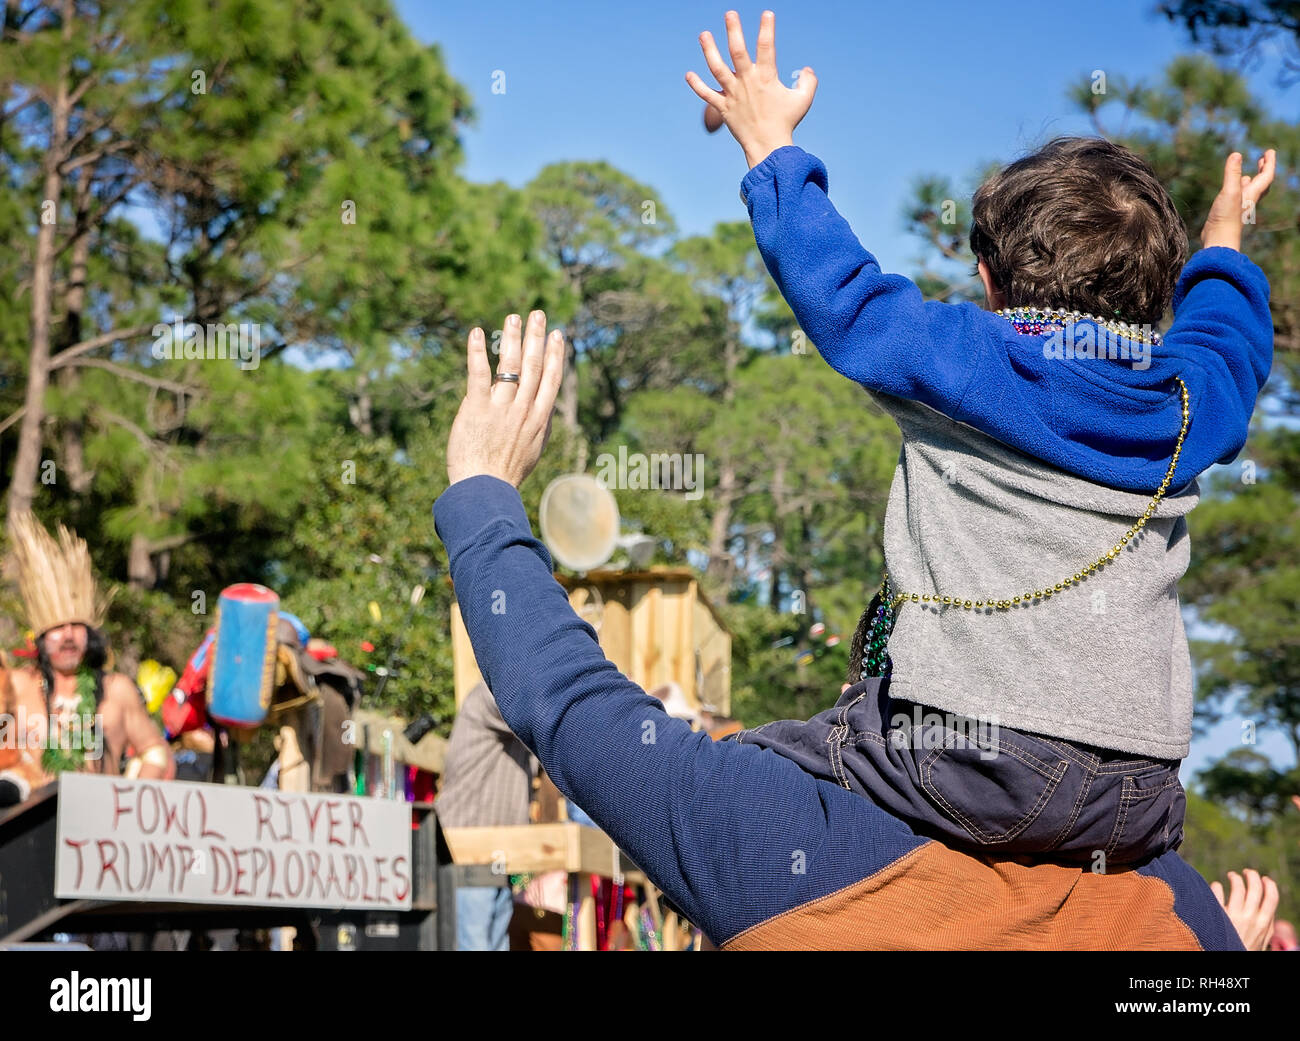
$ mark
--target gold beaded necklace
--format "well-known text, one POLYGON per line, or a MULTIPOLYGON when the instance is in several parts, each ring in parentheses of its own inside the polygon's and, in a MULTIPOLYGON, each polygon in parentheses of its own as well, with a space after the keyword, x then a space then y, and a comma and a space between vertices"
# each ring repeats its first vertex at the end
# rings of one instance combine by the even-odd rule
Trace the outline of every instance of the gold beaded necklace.
POLYGON ((1182 407, 1182 422, 1168 471, 1142 516, 1127 531, 1113 548, 1079 570, 1055 583, 1008 598, 965 598, 937 594, 895 593, 890 597, 888 591, 888 573, 883 576, 880 595, 883 602, 887 599, 891 613, 903 602, 919 602, 972 609, 994 608, 1000 610, 1009 610, 1014 606, 1047 599, 1084 579, 1117 558, 1122 549, 1150 519, 1171 484, 1190 421, 1189 394, 1183 379, 1175 377, 1181 395, 1182 407))

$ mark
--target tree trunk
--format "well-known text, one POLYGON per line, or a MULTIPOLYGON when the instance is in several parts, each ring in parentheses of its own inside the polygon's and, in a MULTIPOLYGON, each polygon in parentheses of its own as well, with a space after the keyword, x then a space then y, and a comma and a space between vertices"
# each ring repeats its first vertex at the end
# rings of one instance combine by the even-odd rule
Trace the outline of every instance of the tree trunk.
POLYGON ((709 578, 729 586, 734 578, 734 558, 727 548, 729 539, 736 484, 736 473, 734 464, 729 454, 722 462, 719 484, 715 493, 716 503, 710 524, 709 556, 706 573, 709 578))
POLYGON ((373 437, 373 401, 370 389, 370 378, 368 373, 363 372, 358 375, 356 383, 357 387, 355 399, 348 405, 349 415, 355 429, 363 436, 367 438, 373 437))
MULTIPOLYGON (((706 575, 730 585, 734 578, 734 559, 727 550, 733 507, 737 497, 736 484, 736 470, 731 454, 724 449, 720 469, 720 477, 716 505, 711 521, 706 575)), ((724 346, 723 408, 729 411, 733 406, 735 394, 734 377, 739 362, 739 329, 736 322, 730 320, 724 346)))
MULTIPOLYGON (((38 229, 33 260, 29 366, 23 416, 8 503, 8 518, 32 508, 40 460, 45 399, 49 379, 51 296, 56 255, 55 244, 55 222, 38 221, 38 229)), ((44 178, 40 206, 52 201, 57 211, 62 182, 60 167, 66 158, 70 109, 68 83, 68 59, 66 48, 59 61, 58 76, 52 108, 50 142, 43 160, 44 178)), ((74 12, 73 0, 64 0, 62 7, 62 40, 70 45, 74 12)))
POLYGON ((149 540, 143 535, 137 533, 132 535, 128 559, 128 583, 133 588, 143 590, 153 589, 157 581, 157 572, 154 566, 149 540))
MULTIPOLYGON (((769 566, 770 571, 769 588, 769 605, 772 610, 779 612, 781 608, 780 601, 780 591, 782 572, 774 560, 769 566)), ((780 525, 778 524, 774 530, 774 534, 777 538, 781 538, 780 525)))
POLYGON ((783 566, 785 562, 784 541, 785 491, 783 486, 784 476, 784 464, 779 464, 774 472, 771 490, 773 511, 772 530, 773 540, 769 562, 770 580, 769 605, 773 611, 780 611, 780 584, 783 566))
POLYGON ((559 395, 559 415, 564 426, 573 436, 575 459, 575 472, 585 472, 587 452, 585 440, 581 435, 578 413, 579 395, 576 349, 572 337, 565 337, 565 360, 564 373, 559 395))
POLYGON ((809 510, 805 507, 799 510, 800 535, 799 552, 793 563, 793 579, 796 588, 802 591, 801 604, 810 623, 814 615, 814 603, 808 580, 808 565, 811 558, 810 535, 810 526, 807 514, 809 510))
POLYGON ((170 565, 170 552, 194 540, 197 536, 192 533, 183 533, 155 539, 137 533, 132 536, 128 558, 128 580, 131 588, 144 589, 156 588, 159 582, 165 579, 170 565))
MULTIPOLYGON (((68 288, 65 297, 65 321, 59 340, 60 349, 70 348, 81 341, 90 242, 89 213, 94 172, 92 168, 80 170, 76 188, 76 221, 70 259, 68 288)), ((94 474, 86 468, 84 450, 84 420, 80 415, 64 421, 61 438, 63 467, 71 490, 78 495, 84 495, 90 488, 94 474)), ((75 392, 80 377, 75 368, 69 367, 57 373, 56 378, 61 389, 68 393, 75 392)))

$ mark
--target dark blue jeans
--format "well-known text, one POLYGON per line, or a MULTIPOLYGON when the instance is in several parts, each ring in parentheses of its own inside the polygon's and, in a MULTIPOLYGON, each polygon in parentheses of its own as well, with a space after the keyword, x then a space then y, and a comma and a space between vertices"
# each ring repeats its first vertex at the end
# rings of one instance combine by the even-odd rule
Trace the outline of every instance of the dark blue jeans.
POLYGON ((807 772, 862 795, 909 824, 917 833, 981 853, 1029 854, 1066 863, 1089 863, 1102 872, 1108 864, 1133 864, 1178 847, 1182 841, 1185 794, 1178 777, 1179 760, 1153 760, 1001 727, 994 722, 968 719, 890 697, 888 679, 871 678, 852 685, 832 708, 806 721, 783 720, 731 735, 729 739, 764 747, 796 762, 807 772))

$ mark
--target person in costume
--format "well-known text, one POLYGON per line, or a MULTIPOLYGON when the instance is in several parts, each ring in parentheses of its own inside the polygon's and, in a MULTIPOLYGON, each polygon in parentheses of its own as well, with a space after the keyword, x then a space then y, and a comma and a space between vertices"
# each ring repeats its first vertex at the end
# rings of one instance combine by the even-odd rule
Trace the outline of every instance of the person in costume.
POLYGON ((1059 138, 995 174, 974 193, 970 239, 989 307, 924 300, 915 283, 881 269, 828 199, 826 166, 791 140, 817 89, 811 68, 789 89, 776 71, 774 15, 764 12, 755 62, 749 60, 738 15, 727 12, 730 67, 707 32, 700 42, 721 94, 690 72, 687 82, 740 143, 750 168, 740 184, 759 252, 803 331, 833 368, 860 385, 901 430, 902 449, 884 520, 885 582, 858 624, 848 684, 834 707, 808 721, 780 721, 733 737, 784 756, 952 845, 1086 862, 1103 871, 1179 848, 1186 805, 1178 768, 1189 750, 1193 709, 1192 667, 1176 587, 1190 560, 1186 516, 1198 501, 1197 475, 1239 452, 1274 349, 1265 273, 1241 252, 1243 206, 1253 208, 1275 177, 1276 152, 1267 150, 1254 177, 1243 176, 1241 154, 1230 155, 1197 252, 1187 262, 1187 231, 1168 192, 1142 157, 1103 138, 1059 138), (1154 329, 1172 304, 1175 319, 1163 339, 1154 329))
POLYGON ((8 795, 25 799, 33 787, 49 782, 65 770, 119 775, 128 750, 140 760, 139 778, 166 778, 175 775, 171 750, 148 714, 143 697, 132 679, 111 669, 111 651, 102 627, 108 599, 97 588, 86 543, 60 524, 57 542, 29 511, 16 515, 9 531, 20 594, 35 641, 36 662, 10 671, 14 716, 24 724, 21 739, 21 770, 13 770, 4 778, 12 787, 8 795))

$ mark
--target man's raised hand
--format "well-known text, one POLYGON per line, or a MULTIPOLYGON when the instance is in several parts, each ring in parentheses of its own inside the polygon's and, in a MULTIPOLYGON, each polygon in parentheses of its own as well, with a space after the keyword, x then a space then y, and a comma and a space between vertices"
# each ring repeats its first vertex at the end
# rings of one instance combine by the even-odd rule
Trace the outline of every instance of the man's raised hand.
POLYGON ((728 47, 734 68, 728 66, 719 53, 711 33, 701 32, 700 41, 706 63, 721 87, 721 92, 711 88, 693 71, 686 73, 687 84, 714 112, 713 121, 720 119, 730 130, 744 151, 748 165, 752 168, 778 148, 792 144, 792 132, 811 107, 818 80, 810 67, 803 67, 795 87, 784 86, 777 70, 775 54, 775 15, 765 10, 761 20, 755 61, 750 60, 737 12, 728 10, 726 17, 728 47))
POLYGON ((553 410, 564 372, 565 355, 563 337, 559 330, 546 337, 546 316, 541 310, 530 313, 525 329, 518 315, 509 315, 504 326, 496 381, 492 377, 483 330, 476 328, 469 333, 467 349, 467 392, 451 428, 446 449, 449 484, 477 475, 492 475, 518 488, 538 462, 550 434, 553 410))

